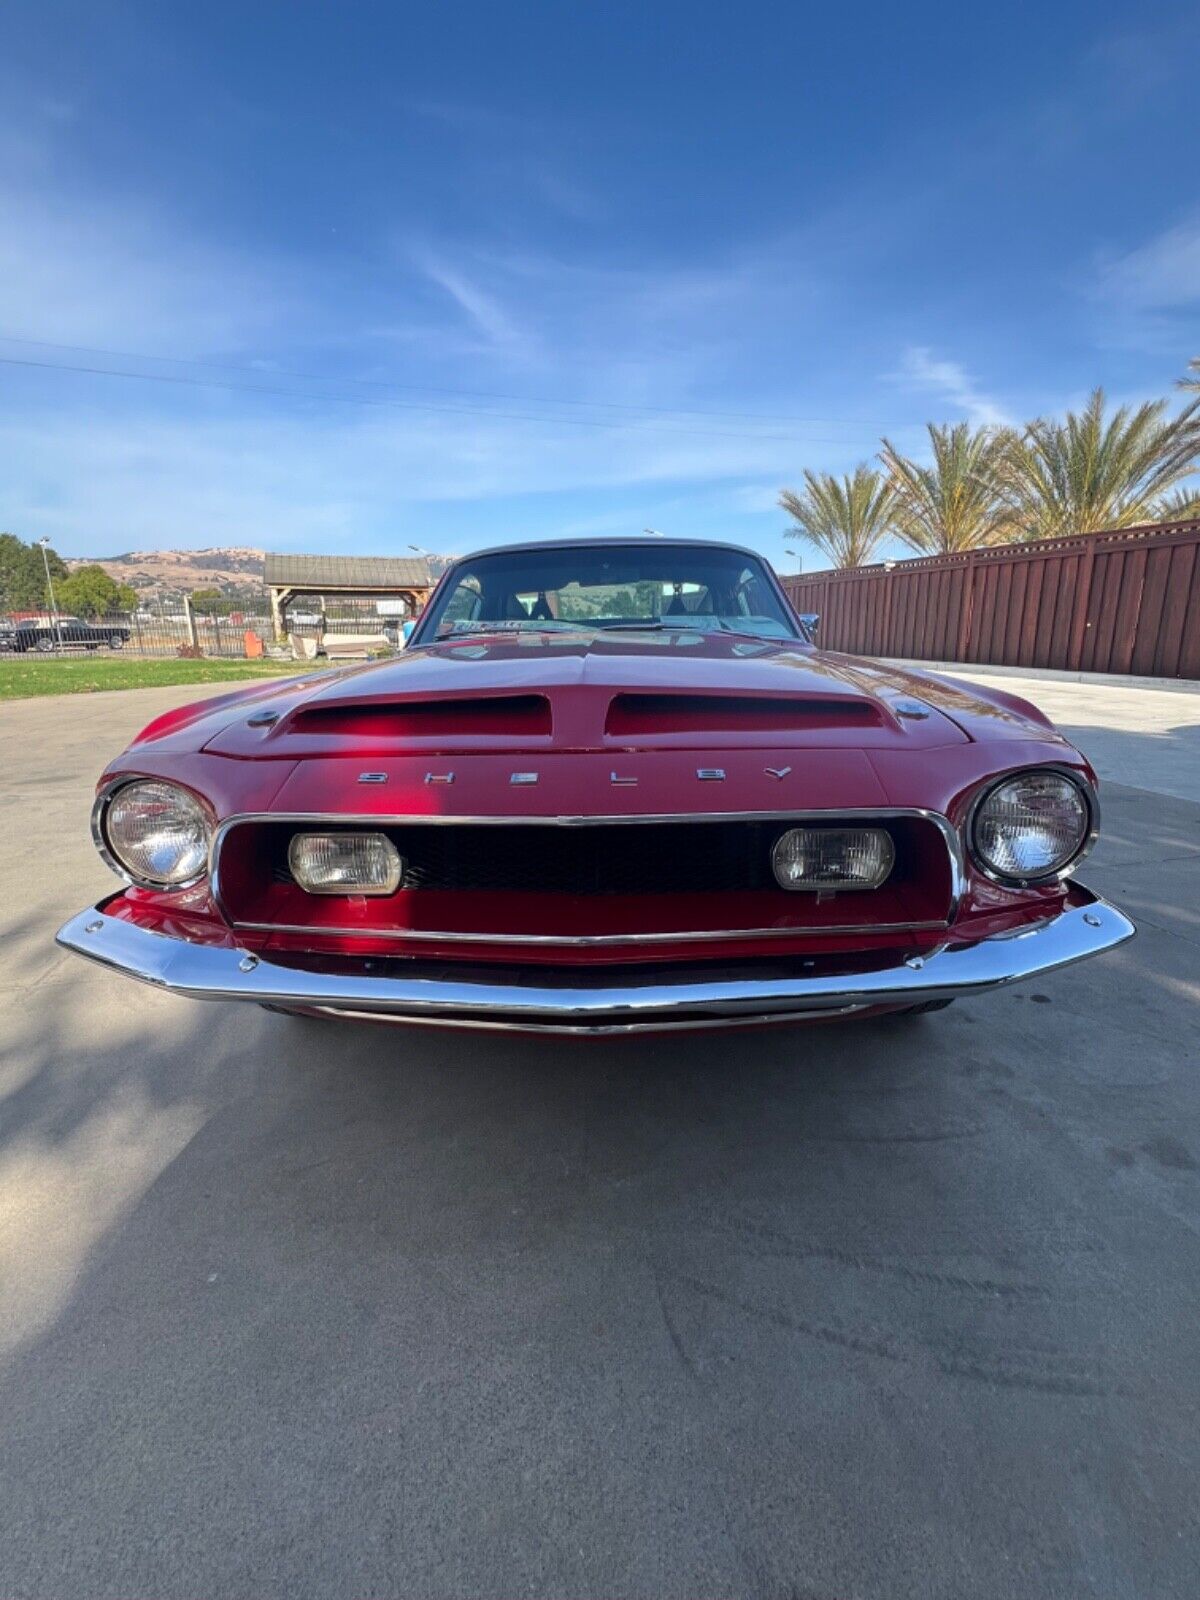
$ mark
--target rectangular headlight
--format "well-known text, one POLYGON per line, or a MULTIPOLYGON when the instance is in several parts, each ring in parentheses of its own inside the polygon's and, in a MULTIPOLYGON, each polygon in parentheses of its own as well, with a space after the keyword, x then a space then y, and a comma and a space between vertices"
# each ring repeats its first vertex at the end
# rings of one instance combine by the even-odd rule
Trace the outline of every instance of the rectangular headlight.
POLYGON ((289 869, 299 885, 311 894, 342 894, 385 895, 394 893, 399 887, 404 874, 404 862, 388 836, 377 832, 344 832, 340 833, 297 833, 290 841, 288 853, 289 869))
POLYGON ((895 859, 894 845, 889 833, 881 829, 795 828, 781 834, 772 851, 772 864, 776 880, 782 888, 790 890, 864 890, 878 888, 891 872, 895 859))

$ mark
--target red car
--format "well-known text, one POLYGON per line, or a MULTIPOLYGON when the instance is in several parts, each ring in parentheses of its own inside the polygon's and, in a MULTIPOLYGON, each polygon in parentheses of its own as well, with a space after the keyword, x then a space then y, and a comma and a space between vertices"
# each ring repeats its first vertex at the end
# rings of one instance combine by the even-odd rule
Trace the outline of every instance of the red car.
POLYGON ((59 943, 114 970, 190 997, 250 1001, 278 1010, 476 1028, 605 1034, 939 1009, 955 1000, 1105 952, 1134 934, 1128 918, 1071 879, 1098 834, 1095 773, 1037 709, 1011 695, 820 650, 759 556, 729 545, 649 539, 530 545, 474 554, 445 572, 403 656, 319 675, 253 686, 157 717, 103 773, 93 814, 95 845, 125 886, 60 930, 59 943))

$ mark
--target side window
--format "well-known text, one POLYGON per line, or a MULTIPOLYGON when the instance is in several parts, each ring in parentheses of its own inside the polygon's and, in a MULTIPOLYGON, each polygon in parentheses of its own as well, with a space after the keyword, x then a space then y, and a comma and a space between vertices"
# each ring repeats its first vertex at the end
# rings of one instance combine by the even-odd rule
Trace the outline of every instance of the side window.
POLYGON ((440 630, 456 622, 474 621, 478 618, 482 603, 479 581, 472 575, 467 575, 458 584, 448 601, 440 622, 440 630))
POLYGON ((738 614, 744 616, 760 616, 764 614, 770 615, 773 608, 772 600, 764 594, 764 585, 760 574, 752 568, 745 568, 739 575, 736 588, 735 601, 738 614))

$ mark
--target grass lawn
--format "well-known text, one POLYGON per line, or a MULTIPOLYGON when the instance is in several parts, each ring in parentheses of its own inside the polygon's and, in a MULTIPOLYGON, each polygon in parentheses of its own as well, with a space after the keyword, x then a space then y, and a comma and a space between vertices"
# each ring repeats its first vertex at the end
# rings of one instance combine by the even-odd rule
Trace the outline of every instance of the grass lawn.
POLYGON ((129 657, 53 658, 0 654, 0 700, 41 696, 181 684, 216 685, 263 677, 295 676, 311 669, 307 664, 275 661, 162 659, 129 657))

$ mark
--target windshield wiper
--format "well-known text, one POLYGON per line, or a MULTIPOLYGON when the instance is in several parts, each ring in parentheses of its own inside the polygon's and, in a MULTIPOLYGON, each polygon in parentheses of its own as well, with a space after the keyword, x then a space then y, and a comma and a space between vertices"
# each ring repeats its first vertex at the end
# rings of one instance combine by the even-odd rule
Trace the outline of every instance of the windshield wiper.
POLYGON ((596 623, 591 626, 604 631, 691 631, 702 634, 720 631, 726 634, 759 642, 782 642, 775 636, 762 634, 730 626, 724 619, 715 616, 716 630, 700 626, 694 621, 680 621, 658 620, 645 623, 596 623))
POLYGON ((683 630, 698 631, 693 622, 653 620, 642 623, 624 622, 595 622, 587 625, 599 631, 634 631, 638 632, 683 630))
POLYGON ((555 619, 534 621, 514 619, 479 623, 458 623, 451 631, 437 636, 440 642, 448 639, 486 635, 498 635, 509 636, 526 632, 577 631, 580 625, 555 619))

